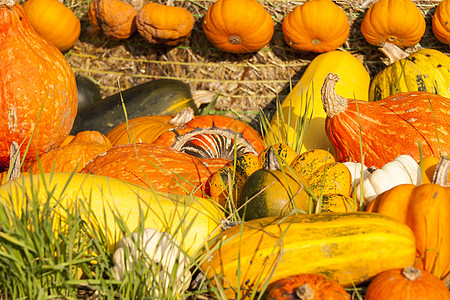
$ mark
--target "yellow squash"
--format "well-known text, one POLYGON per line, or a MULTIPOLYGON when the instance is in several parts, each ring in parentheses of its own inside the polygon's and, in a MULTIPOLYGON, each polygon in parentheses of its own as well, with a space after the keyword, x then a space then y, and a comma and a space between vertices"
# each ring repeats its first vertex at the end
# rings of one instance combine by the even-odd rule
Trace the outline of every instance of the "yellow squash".
POLYGON ((266 142, 270 145, 281 142, 287 144, 299 153, 312 149, 322 149, 333 151, 332 145, 329 141, 325 131, 325 120, 326 116, 321 99, 321 89, 326 77, 330 72, 338 74, 340 80, 336 86, 336 90, 338 94, 346 98, 355 99, 368 100, 368 92, 370 81, 370 76, 364 66, 358 59, 348 52, 336 50, 321 54, 314 58, 308 66, 301 78, 281 104, 273 118, 265 136, 266 142))
POLYGON ((266 218, 249 221, 231 228, 212 239, 204 261, 201 266, 206 276, 216 284, 224 287, 225 295, 229 300, 240 295, 244 300, 265 284, 300 273, 313 273, 324 274, 345 287, 351 287, 369 280, 382 271, 394 268, 406 267, 414 263, 416 249, 414 235, 411 229, 405 224, 380 214, 360 212, 350 213, 326 213, 306 215, 297 215, 284 218, 266 218))
POLYGON ((218 227, 220 221, 224 216, 221 210, 210 200, 196 197, 158 192, 116 179, 102 176, 77 173, 57 173, 53 174, 43 174, 27 175, 8 182, 0 186, 0 192, 1 202, 12 208, 20 215, 22 209, 30 202, 25 199, 33 199, 31 195, 37 195, 40 206, 50 202, 51 207, 55 206, 56 220, 60 219, 63 223, 68 209, 79 208, 83 219, 99 230, 106 231, 108 246, 112 250, 122 236, 121 231, 116 221, 117 216, 122 216, 129 230, 133 231, 138 228, 141 215, 146 217, 143 223, 144 228, 154 228, 160 231, 166 231, 174 235, 177 241, 189 255, 193 255, 204 245, 205 241, 218 227), (90 209, 91 214, 87 216, 90 209))

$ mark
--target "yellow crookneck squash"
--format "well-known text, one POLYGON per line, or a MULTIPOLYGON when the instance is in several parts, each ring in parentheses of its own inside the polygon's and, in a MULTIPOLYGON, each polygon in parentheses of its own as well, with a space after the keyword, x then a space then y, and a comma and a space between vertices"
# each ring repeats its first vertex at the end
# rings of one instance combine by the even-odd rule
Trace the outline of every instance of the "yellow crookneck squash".
POLYGON ((425 48, 419 50, 411 54, 390 43, 385 43, 378 49, 384 53, 389 60, 389 65, 378 73, 372 80, 369 91, 369 101, 378 101, 401 92, 418 91, 426 91, 432 93, 439 94, 450 99, 450 57, 443 53, 435 49, 425 48))
POLYGON ((314 58, 308 66, 301 78, 281 104, 273 118, 270 126, 265 134, 265 138, 268 145, 272 145, 278 143, 286 143, 299 153, 312 149, 321 149, 333 151, 332 145, 329 141, 325 131, 325 122, 326 114, 323 108, 321 97, 321 89, 328 72, 336 72, 342 79, 336 87, 339 92, 349 98, 368 100, 368 92, 370 81, 370 77, 364 66, 356 57, 349 53, 344 51, 337 50, 321 54, 314 58))
POLYGON ((159 231, 170 233, 188 255, 194 255, 204 244, 206 239, 210 237, 219 227, 220 221, 224 216, 222 211, 213 201, 189 195, 182 195, 158 192, 117 179, 99 175, 76 173, 49 173, 43 174, 26 175, 10 181, 0 186, 0 205, 12 208, 19 217, 32 201, 26 199, 37 199, 40 206, 44 208, 48 203, 55 214, 55 234, 58 234, 59 219, 62 223, 62 230, 69 212, 80 213, 82 218, 92 230, 105 233, 109 250, 114 249, 116 244, 123 236, 117 218, 122 218, 130 231, 135 231, 140 224, 140 216, 145 216, 143 223, 144 228, 154 228, 159 231), (195 224, 192 223, 195 218, 195 224))
POLYGON ((352 213, 329 213, 292 215, 288 217, 271 217, 252 220, 236 226, 222 232, 208 243, 209 247, 205 252, 206 257, 200 265, 206 276, 215 284, 224 288, 225 299, 238 299, 249 299, 266 284, 294 275, 304 273, 324 274, 345 287, 351 287, 370 279, 382 271, 398 267, 406 267, 412 264, 415 258, 415 242, 413 233, 408 226, 389 217, 373 213, 356 212, 352 213))

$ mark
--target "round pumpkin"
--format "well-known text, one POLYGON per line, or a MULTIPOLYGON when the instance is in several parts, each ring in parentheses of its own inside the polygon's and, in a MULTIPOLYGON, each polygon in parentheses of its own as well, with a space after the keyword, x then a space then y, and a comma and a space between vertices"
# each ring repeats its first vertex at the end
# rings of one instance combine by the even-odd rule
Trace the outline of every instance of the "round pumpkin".
POLYGON ((361 26, 361 31, 368 43, 378 46, 385 42, 392 43, 401 47, 406 47, 413 46, 420 41, 425 32, 426 26, 425 18, 420 10, 412 0, 381 0, 373 3, 365 13, 361 26))
POLYGON ((203 30, 208 40, 217 48, 227 52, 238 53, 245 53, 256 52, 268 44, 272 37, 274 32, 274 27, 272 17, 258 1, 254 0, 219 0, 209 7, 203 21, 203 30))
POLYGON ((298 299, 305 300, 350 300, 350 296, 342 286, 338 282, 327 277, 321 274, 300 274, 280 279, 270 284, 267 289, 265 300, 294 300, 298 299))
POLYGON ((0 100, 2 104, 0 110, 0 169, 5 170, 9 164, 9 156, 11 142, 15 141, 19 144, 21 158, 29 144, 27 160, 34 160, 36 153, 41 154, 61 144, 72 128, 77 110, 77 92, 75 76, 70 65, 59 50, 40 36, 32 27, 21 5, 16 4, 16 1, 6 0, 0 0, 0 39, 2 43, 0 50, 0 100))
POLYGON ((284 37, 289 46, 295 49, 303 51, 308 51, 320 53, 335 50, 345 42, 349 36, 350 28, 347 16, 343 9, 330 0, 312 0, 295 7, 293 11, 286 15, 282 23, 282 29, 284 37))
POLYGON ((436 38, 441 42, 445 44, 450 44, 450 0, 444 0, 440 2, 435 11, 432 18, 432 31, 436 38))
POLYGON ((74 13, 60 1, 56 0, 27 0, 23 5, 24 10, 30 22, 35 30, 44 38, 50 42, 63 52, 69 50, 78 40, 80 35, 81 29, 80 21, 74 13))
POLYGON ((170 46, 174 46, 181 43, 189 37, 194 26, 195 21, 193 16, 186 8, 166 5, 153 2, 149 2, 139 9, 136 18, 136 22, 137 30, 141 36, 151 43, 156 44, 161 44, 170 46))
POLYGON ((450 299, 450 292, 446 285, 437 277, 424 270, 420 270, 411 266, 404 268, 397 268, 384 271, 378 274, 370 283, 367 289, 364 299, 367 300, 390 300, 394 299, 411 300, 415 300, 419 299, 424 300, 446 300, 450 299))

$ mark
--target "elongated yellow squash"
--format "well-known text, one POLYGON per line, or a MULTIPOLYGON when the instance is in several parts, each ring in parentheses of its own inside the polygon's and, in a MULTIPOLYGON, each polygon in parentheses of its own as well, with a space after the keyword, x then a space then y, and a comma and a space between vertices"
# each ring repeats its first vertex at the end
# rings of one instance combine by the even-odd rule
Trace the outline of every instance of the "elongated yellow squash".
POLYGON ((350 213, 325 213, 306 215, 296 215, 284 218, 269 218, 257 219, 232 227, 211 240, 205 259, 201 266, 207 277, 217 285, 223 287, 228 299, 240 296, 244 299, 267 283, 301 273, 316 273, 323 274, 337 281, 345 287, 359 284, 370 279, 380 272, 389 269, 409 266, 414 263, 416 249, 414 234, 408 226, 391 218, 379 214, 362 212, 350 213))
POLYGON ((327 74, 331 72, 338 74, 340 80, 336 88, 337 93, 345 98, 367 100, 370 82, 370 76, 363 65, 358 59, 348 52, 336 50, 321 54, 314 58, 308 66, 301 78, 281 104, 280 109, 275 113, 265 137, 266 142, 270 145, 280 142, 287 144, 299 153, 303 153, 307 150, 316 149, 321 149, 333 151, 333 147, 329 141, 325 131, 325 120, 326 116, 321 99, 321 89, 327 74))
POLYGON ((215 203, 209 200, 192 196, 155 192, 149 189, 116 179, 98 175, 75 173, 56 173, 54 174, 44 174, 26 175, 6 183, 0 186, 0 201, 13 209, 19 216, 26 205, 31 205, 30 199, 38 199, 40 205, 42 206, 49 202, 51 207, 55 206, 56 220, 64 221, 67 216, 67 210, 78 208, 84 221, 91 222, 94 227, 106 232, 108 247, 113 250, 115 245, 122 237, 121 231, 116 220, 118 215, 123 218, 130 231, 138 229, 140 216, 145 216, 144 228, 154 228, 160 231, 166 231, 172 234, 181 246, 188 254, 193 255, 204 245, 205 241, 217 228, 224 215, 215 203))

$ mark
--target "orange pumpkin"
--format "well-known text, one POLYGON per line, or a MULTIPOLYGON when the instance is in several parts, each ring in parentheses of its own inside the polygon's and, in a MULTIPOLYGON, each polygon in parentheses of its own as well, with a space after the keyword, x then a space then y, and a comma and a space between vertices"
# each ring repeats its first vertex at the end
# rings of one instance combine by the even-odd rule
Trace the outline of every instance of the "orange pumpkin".
POLYGON ((151 2, 149 2, 139 9, 136 19, 137 30, 141 36, 151 43, 156 44, 160 44, 172 46, 178 45, 189 37, 194 26, 195 21, 193 15, 186 9, 182 7, 178 7, 151 2))
POLYGON ((259 2, 255 0, 219 0, 209 7, 203 21, 203 30, 208 40, 217 48, 227 52, 238 53, 246 53, 255 52, 259 50, 269 43, 273 35, 274 29, 273 21, 271 16, 259 2))
POLYGON ((440 2, 435 11, 432 18, 432 31, 436 38, 441 42, 445 44, 450 44, 450 0, 444 0, 440 2))
POLYGON ((183 125, 194 117, 192 108, 187 108, 182 110, 175 116, 166 115, 144 116, 132 119, 127 122, 121 123, 110 131, 106 135, 110 140, 113 146, 128 144, 133 142, 140 143, 152 143, 163 133, 172 128, 183 125))
POLYGON ((81 171, 81 173, 89 173, 117 178, 123 180, 143 186, 150 187, 158 191, 181 194, 188 194, 193 193, 197 196, 204 196, 202 190, 206 181, 216 169, 223 166, 229 161, 220 159, 202 160, 192 156, 175 150, 166 146, 144 143, 130 144, 113 147, 100 156, 96 157, 87 164, 81 171))
POLYGON ((163 145, 171 147, 176 150, 190 154, 197 157, 206 158, 221 158, 229 160, 233 160, 235 156, 235 150, 237 155, 247 153, 251 153, 257 155, 266 148, 260 134, 249 125, 244 122, 226 116, 214 115, 205 115, 199 116, 188 122, 184 126, 162 133, 153 143, 163 145))
POLYGON ((30 22, 35 30, 43 37, 54 45, 61 51, 65 51, 71 48, 78 40, 81 30, 81 26, 80 21, 76 15, 67 7, 61 2, 57 0, 27 0, 23 5, 24 10, 30 22))
POLYGON ((15 140, 19 145, 22 158, 29 142, 29 147, 26 159, 28 161, 35 159, 35 153, 41 154, 61 144, 72 128, 77 110, 77 92, 75 76, 68 62, 57 48, 42 38, 33 28, 28 20, 22 7, 13 0, 0 0, 0 38, 1 42, 0 53, 0 100, 2 104, 0 110, 0 170, 4 171, 9 166, 9 151, 11 143, 15 140))
POLYGON ((450 274, 450 236, 448 233, 450 230, 450 187, 444 187, 443 185, 449 186, 448 179, 448 172, 450 165, 448 161, 442 160, 436 169, 438 180, 434 183, 423 184, 418 186, 411 184, 405 184, 397 186, 383 193, 375 198, 366 208, 366 212, 375 212, 387 215, 408 225, 413 231, 415 236, 417 249, 415 266, 425 270, 437 276, 442 279, 450 274))
POLYGON ((298 50, 316 52, 320 53, 335 50, 345 42, 349 36, 350 28, 347 16, 342 9, 330 0, 310 0, 296 7, 283 19, 282 28, 284 37, 289 46, 298 50))
POLYGON ((372 4, 366 12, 361 25, 361 31, 368 43, 377 46, 381 46, 383 42, 391 43, 401 47, 406 47, 413 46, 420 41, 425 32, 426 26, 425 18, 419 8, 410 0, 381 0, 372 4))
POLYGON ((426 271, 410 267, 406 268, 398 268, 384 271, 380 273, 372 280, 367 289, 364 299, 367 300, 389 300, 393 299, 410 300, 415 300, 419 299, 424 300, 450 300, 450 292, 442 280, 426 271))
POLYGON ((269 285, 266 291, 266 296, 265 300, 290 300, 301 299, 308 300, 306 299, 323 300, 350 300, 350 296, 342 286, 337 281, 330 279, 323 275, 319 274, 300 274, 277 280, 269 285))
POLYGON ((108 138, 99 132, 95 131, 84 131, 79 133, 63 146, 53 149, 39 156, 37 160, 31 165, 30 170, 31 173, 38 173, 42 171, 44 173, 59 172, 78 172, 91 160, 98 155, 106 151, 112 147, 112 145, 108 138))
POLYGON ((119 0, 93 0, 90 4, 88 12, 89 22, 95 31, 100 31, 108 38, 115 40, 127 39, 136 32, 136 16, 138 11, 132 4, 119 0))

